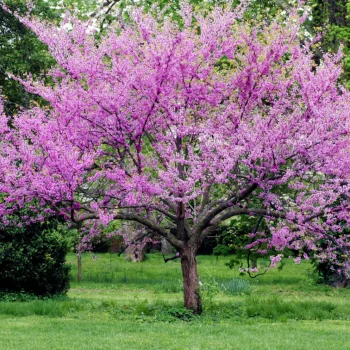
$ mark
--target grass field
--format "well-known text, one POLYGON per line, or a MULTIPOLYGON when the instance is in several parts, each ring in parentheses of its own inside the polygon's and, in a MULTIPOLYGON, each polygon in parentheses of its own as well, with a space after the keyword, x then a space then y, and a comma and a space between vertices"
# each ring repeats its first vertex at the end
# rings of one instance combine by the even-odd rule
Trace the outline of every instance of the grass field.
POLYGON ((310 275, 311 266, 306 262, 299 266, 289 262, 282 271, 274 270, 256 279, 243 278, 225 266, 226 259, 200 255, 198 265, 202 288, 204 311, 201 317, 195 317, 182 308, 182 288, 179 262, 173 260, 164 265, 161 255, 151 254, 145 262, 136 264, 128 262, 114 254, 104 254, 93 260, 89 253, 83 256, 83 283, 76 283, 76 258, 70 254, 66 260, 72 264, 72 287, 67 297, 50 300, 33 300, 25 302, 0 302, 0 350, 73 349, 169 349, 173 350, 188 349, 282 349, 317 349, 350 349, 350 289, 335 289, 315 284, 310 275))

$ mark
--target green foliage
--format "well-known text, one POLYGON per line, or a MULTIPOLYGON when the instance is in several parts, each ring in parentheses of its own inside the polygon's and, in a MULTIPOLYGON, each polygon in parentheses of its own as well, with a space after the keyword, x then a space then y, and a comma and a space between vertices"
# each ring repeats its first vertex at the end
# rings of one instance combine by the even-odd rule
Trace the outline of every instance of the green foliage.
POLYGON ((0 290, 0 301, 9 302, 26 302, 34 300, 37 300, 38 298, 36 295, 23 292, 23 291, 17 293, 5 292, 1 292, 0 290))
POLYGON ((170 315, 180 320, 185 321, 190 321, 194 319, 196 317, 191 310, 189 310, 183 307, 174 307, 168 310, 169 315, 170 315))
POLYGON ((0 230, 0 291, 5 292, 24 292, 37 295, 49 295, 62 294, 66 293, 69 287, 69 266, 65 264, 65 256, 69 249, 68 242, 63 233, 58 227, 57 220, 53 219, 49 222, 41 223, 33 223, 27 226, 21 227, 10 227, 0 230))
POLYGON ((219 294, 220 290, 218 281, 215 278, 211 277, 205 279, 204 283, 202 283, 201 287, 201 291, 203 295, 203 299, 205 300, 205 303, 212 304, 214 297, 215 297, 219 294))
POLYGON ((248 281, 238 278, 234 278, 230 280, 222 282, 219 283, 219 288, 225 293, 231 295, 235 295, 250 294, 252 290, 251 285, 248 281))
POLYGON ((106 226, 102 230, 102 234, 93 238, 91 241, 92 245, 92 251, 97 253, 101 253, 112 252, 116 253, 120 251, 122 246, 123 240, 121 236, 116 236, 110 235, 121 229, 121 220, 115 220, 111 222, 106 226))
POLYGON ((101 253, 105 253, 111 251, 115 252, 119 252, 121 249, 122 241, 122 237, 118 236, 113 237, 109 237, 105 235, 102 235, 98 237, 94 237, 91 241, 92 247, 92 252, 101 253))
MULTIPOLYGON (((16 76, 22 77, 30 73, 35 77, 37 77, 49 69, 55 63, 49 54, 44 44, 40 42, 34 34, 13 16, 0 8, 0 90, 5 102, 5 107, 8 113, 13 114, 22 106, 27 107, 34 101, 42 103, 38 98, 27 93, 19 82, 13 80, 7 75, 10 73, 16 76)), ((49 18, 53 21, 57 21, 59 17, 44 1, 37 1, 37 5, 33 13, 43 18, 49 18)), ((4 2, 10 9, 23 14, 27 11, 24 0, 8 0, 4 2)))
MULTIPOLYGON (((226 255, 234 253, 243 253, 244 246, 251 242, 251 240, 248 235, 253 232, 256 226, 259 219, 258 217, 250 216, 238 216, 228 221, 220 228, 219 237, 219 242, 218 246, 214 251, 214 255, 226 255), (226 251, 223 247, 227 247, 226 251)), ((266 229, 266 224, 263 222, 259 225, 259 229, 262 230, 266 229)))
POLYGON ((139 300, 136 297, 133 302, 122 305, 122 308, 117 302, 112 302, 92 303, 89 307, 97 314, 104 312, 109 313, 112 319, 132 319, 137 322, 146 322, 150 323, 159 322, 171 323, 180 321, 189 322, 194 320, 196 316, 194 315, 192 311, 187 309, 182 306, 175 304, 171 304, 158 301, 139 300))
MULTIPOLYGON (((268 234, 268 230, 265 222, 257 217, 251 216, 237 216, 222 225, 217 235, 218 237, 218 244, 214 249, 213 254, 219 256, 227 256, 231 255, 231 259, 226 264, 230 269, 242 267, 242 266, 247 267, 249 261, 249 267, 252 268, 253 263, 256 264, 258 260, 262 258, 262 254, 261 254, 255 250, 266 250, 266 244, 261 244, 254 249, 250 250, 246 249, 247 245, 253 242, 254 238, 250 238, 248 234, 255 232, 256 230, 260 231, 264 231, 268 234), (244 262, 241 260, 247 260, 244 262)), ((267 253, 273 253, 271 250, 267 253)))
POLYGON ((231 244, 227 246, 222 244, 218 244, 215 248, 214 247, 213 254, 217 256, 221 255, 223 256, 227 256, 234 253, 234 249, 231 244))
MULTIPOLYGON (((8 76, 9 73, 19 77, 23 77, 30 73, 35 78, 42 77, 55 63, 44 44, 38 40, 35 34, 18 21, 15 17, 0 8, 0 94, 4 100, 7 113, 14 114, 22 107, 28 108, 32 104, 43 104, 44 102, 39 98, 25 91, 22 85, 8 76)), ((33 5, 32 14, 43 20, 47 20, 54 23, 59 23, 62 18, 62 14, 68 10, 75 10, 78 15, 83 18, 97 6, 95 0, 66 0, 62 1, 58 0, 34 0, 33 5)), ((26 0, 5 0, 4 2, 10 9, 23 15, 28 11, 26 0)))
POLYGON ((344 0, 326 1, 320 0, 309 0, 312 6, 312 18, 311 25, 313 32, 317 33, 321 32, 323 36, 321 43, 315 46, 315 54, 316 62, 318 63, 323 51, 328 52, 335 52, 339 49, 339 45, 343 45, 343 66, 344 72, 342 78, 343 83, 347 84, 348 88, 350 88, 350 28, 349 30, 350 22, 350 0, 344 0))

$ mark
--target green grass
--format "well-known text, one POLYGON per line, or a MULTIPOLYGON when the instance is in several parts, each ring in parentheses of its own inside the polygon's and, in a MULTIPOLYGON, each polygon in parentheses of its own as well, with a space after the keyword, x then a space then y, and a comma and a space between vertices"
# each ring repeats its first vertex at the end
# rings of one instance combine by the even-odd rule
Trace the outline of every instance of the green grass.
POLYGON ((166 324, 162 323, 150 324, 142 324, 130 321, 106 321, 63 319, 47 319, 40 317, 29 317, 24 319, 11 319, 1 320, 0 338, 2 349, 19 349, 23 350, 32 349, 40 350, 85 349, 119 349, 137 350, 162 349, 172 350, 189 349, 255 349, 305 350, 326 349, 331 350, 350 349, 349 330, 347 323, 327 321, 323 322, 263 323, 242 324, 238 323, 227 323, 218 325, 186 324, 166 324))
POLYGON ((224 265, 227 259, 204 256, 198 258, 198 265, 203 294, 204 314, 196 318, 182 307, 181 269, 179 262, 173 260, 164 265, 161 255, 151 254, 145 262, 136 264, 110 254, 98 255, 98 260, 92 260, 89 253, 83 256, 83 282, 76 283, 76 257, 71 254, 66 258, 72 265, 72 287, 67 296, 50 300, 32 300, 25 302, 0 302, 0 350, 25 349, 161 349, 285 349, 350 349, 350 289, 334 289, 314 284, 313 280, 309 277, 311 266, 305 262, 299 266, 288 262, 282 271, 274 270, 256 279, 239 276, 237 271, 230 270, 224 265))

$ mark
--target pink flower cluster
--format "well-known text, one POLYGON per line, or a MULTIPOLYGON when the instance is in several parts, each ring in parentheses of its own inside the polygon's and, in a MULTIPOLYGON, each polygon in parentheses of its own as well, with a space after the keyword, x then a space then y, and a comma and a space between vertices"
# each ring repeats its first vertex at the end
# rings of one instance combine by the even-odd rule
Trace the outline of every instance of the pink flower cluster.
MULTIPOLYGON (((252 28, 242 20, 240 11, 215 7, 212 13, 194 12, 187 2, 182 4, 183 27, 165 17, 161 24, 151 14, 132 13, 130 24, 110 26, 107 35, 97 39, 88 30, 89 24, 67 17, 72 25, 58 28, 30 17, 18 18, 47 45, 58 64, 48 75, 53 84, 28 79, 20 80, 28 91, 44 98, 51 108, 34 107, 14 117, 9 129, 6 118, 0 110, 0 191, 4 196, 0 204, 0 213, 6 221, 6 214, 28 202, 36 201, 39 208, 47 207, 73 221, 100 220, 105 226, 114 219, 136 221, 165 238, 180 251, 188 244, 198 245, 224 220, 240 215, 263 216, 272 233, 272 237, 260 237, 261 241, 250 246, 257 249, 261 243, 281 251, 285 248, 314 250, 321 259, 338 259, 332 255, 345 249, 349 237, 341 234, 343 228, 350 225, 350 141, 350 93, 337 82, 340 74, 339 55, 325 54, 321 64, 315 67, 312 53, 307 44, 302 47, 297 38, 302 20, 295 9, 282 26, 277 22, 252 28), (324 239, 333 241, 333 246, 323 249, 319 243, 324 239), (336 232, 341 235, 334 241, 329 232, 336 232)), ((279 254, 270 258, 274 266, 283 257, 279 254)))

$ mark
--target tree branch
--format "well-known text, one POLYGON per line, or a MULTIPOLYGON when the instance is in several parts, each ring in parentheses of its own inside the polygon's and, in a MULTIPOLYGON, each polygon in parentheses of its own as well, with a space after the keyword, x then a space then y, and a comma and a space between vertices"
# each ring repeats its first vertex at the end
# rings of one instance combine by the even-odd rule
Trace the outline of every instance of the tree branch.
POLYGON ((120 209, 127 209, 134 208, 132 209, 141 208, 146 208, 155 210, 169 218, 174 221, 178 218, 176 216, 157 206, 153 205, 141 205, 137 206, 138 205, 134 206, 121 206, 117 208, 120 209))
POLYGON ((200 208, 199 209, 199 213, 202 213, 209 198, 210 188, 211 190, 211 184, 209 184, 205 186, 201 200, 200 208))
POLYGON ((131 213, 123 214, 125 213, 119 213, 121 214, 116 214, 114 217, 115 220, 119 219, 120 220, 128 220, 137 222, 147 227, 156 233, 157 233, 165 238, 171 244, 176 248, 181 249, 182 249, 184 243, 178 239, 172 234, 159 225, 155 222, 150 219, 145 218, 141 216, 131 213))
POLYGON ((254 183, 252 185, 241 191, 239 195, 230 197, 226 200, 205 214, 204 218, 200 221, 194 231, 196 235, 200 235, 203 230, 210 224, 211 220, 215 218, 217 215, 236 204, 247 197, 258 188, 258 184, 254 183))
POLYGON ((120 0, 106 0, 101 4, 97 10, 90 15, 91 18, 97 17, 104 9, 108 7, 107 12, 106 10, 105 14, 108 14, 111 10, 120 0))
POLYGON ((249 208, 240 208, 234 207, 236 208, 231 208, 217 217, 215 217, 201 233, 200 236, 201 241, 211 232, 215 230, 221 222, 234 216, 243 215, 256 215, 268 217, 272 217, 286 219, 286 213, 281 211, 272 211, 267 209, 249 208))

